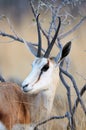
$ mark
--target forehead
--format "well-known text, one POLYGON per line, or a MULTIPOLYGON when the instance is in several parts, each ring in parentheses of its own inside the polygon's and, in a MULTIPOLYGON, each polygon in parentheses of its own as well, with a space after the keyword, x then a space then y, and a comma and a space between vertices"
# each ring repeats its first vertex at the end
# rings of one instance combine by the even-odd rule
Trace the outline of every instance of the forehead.
POLYGON ((46 58, 37 58, 33 61, 32 65, 35 66, 33 65, 38 65, 42 66, 48 63, 48 59, 46 58))

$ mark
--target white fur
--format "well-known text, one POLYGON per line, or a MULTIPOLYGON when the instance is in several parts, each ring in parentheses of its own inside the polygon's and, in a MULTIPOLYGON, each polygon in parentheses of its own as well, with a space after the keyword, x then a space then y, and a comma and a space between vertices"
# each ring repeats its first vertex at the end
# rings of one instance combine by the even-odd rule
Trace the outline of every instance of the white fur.
MULTIPOLYGON (((22 84, 22 86, 23 86, 27 85, 28 86, 24 88, 24 90, 31 94, 35 94, 40 92, 41 91, 47 90, 50 89, 51 83, 53 86, 52 81, 54 84, 53 79, 54 78, 56 77, 53 77, 54 75, 52 74, 56 72, 54 72, 55 66, 56 65, 51 62, 49 62, 49 69, 45 72, 42 73, 41 76, 40 75, 42 67, 47 64, 48 60, 49 59, 43 58, 39 59, 38 57, 33 63, 32 67, 33 65, 32 71, 29 75, 24 81, 22 84), (40 77, 40 79, 38 78, 40 77)), ((58 69, 56 69, 57 73, 58 74, 58 69)), ((57 77, 59 76, 57 74, 57 76, 55 75, 57 77)))
POLYGON ((5 126, 1 121, 0 124, 0 130, 7 130, 5 126))
POLYGON ((24 124, 26 125, 17 124, 13 126, 12 130, 33 130, 34 129, 34 125, 28 125, 24 124))
POLYGON ((37 80, 39 76, 41 68, 47 63, 47 59, 45 58, 41 58, 43 59, 36 58, 33 63, 32 66, 32 71, 31 72, 25 80, 23 81, 22 86, 26 85, 27 83, 28 85, 29 86, 25 89, 28 91, 32 89, 33 87, 33 86, 37 80))

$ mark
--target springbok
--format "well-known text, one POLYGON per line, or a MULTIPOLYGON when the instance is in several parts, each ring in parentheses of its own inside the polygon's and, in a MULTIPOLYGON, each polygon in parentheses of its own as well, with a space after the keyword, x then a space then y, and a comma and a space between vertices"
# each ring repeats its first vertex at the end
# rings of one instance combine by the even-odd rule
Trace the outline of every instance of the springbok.
MULTIPOLYGON (((50 115, 52 108, 53 102, 55 95, 56 90, 58 82, 59 82, 59 65, 63 58, 67 56, 69 54, 71 45, 71 42, 68 42, 63 48, 60 55, 59 53, 57 57, 51 57, 49 56, 53 46, 57 38, 58 33, 60 28, 61 23, 61 19, 59 18, 58 17, 59 21, 58 26, 54 36, 51 41, 51 42, 48 47, 44 54, 42 54, 41 50, 41 39, 40 30, 38 22, 38 18, 37 16, 37 20, 38 40, 38 50, 34 49, 34 51, 32 51, 36 58, 35 59, 32 64, 32 71, 29 75, 23 82, 21 87, 14 83, 6 82, 1 82, 0 85, 0 126, 0 130, 20 130, 23 126, 24 125, 26 126, 28 123, 28 130, 33 130, 36 123, 45 119, 50 115)), ((30 43, 28 44, 27 42, 27 46, 30 50, 30 43)))

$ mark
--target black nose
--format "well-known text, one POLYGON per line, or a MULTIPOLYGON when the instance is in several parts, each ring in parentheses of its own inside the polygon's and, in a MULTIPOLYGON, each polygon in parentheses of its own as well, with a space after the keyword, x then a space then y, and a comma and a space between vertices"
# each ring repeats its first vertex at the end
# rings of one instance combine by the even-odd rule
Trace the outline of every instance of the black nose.
POLYGON ((27 84, 23 86, 22 85, 23 89, 27 87, 29 85, 27 84))

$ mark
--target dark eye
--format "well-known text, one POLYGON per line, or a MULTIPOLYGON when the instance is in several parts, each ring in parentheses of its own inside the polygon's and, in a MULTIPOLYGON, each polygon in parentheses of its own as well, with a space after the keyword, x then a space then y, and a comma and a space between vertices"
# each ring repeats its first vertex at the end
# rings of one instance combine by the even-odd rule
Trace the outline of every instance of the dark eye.
POLYGON ((41 70, 43 72, 47 71, 49 67, 49 64, 46 64, 46 66, 45 64, 41 70))

